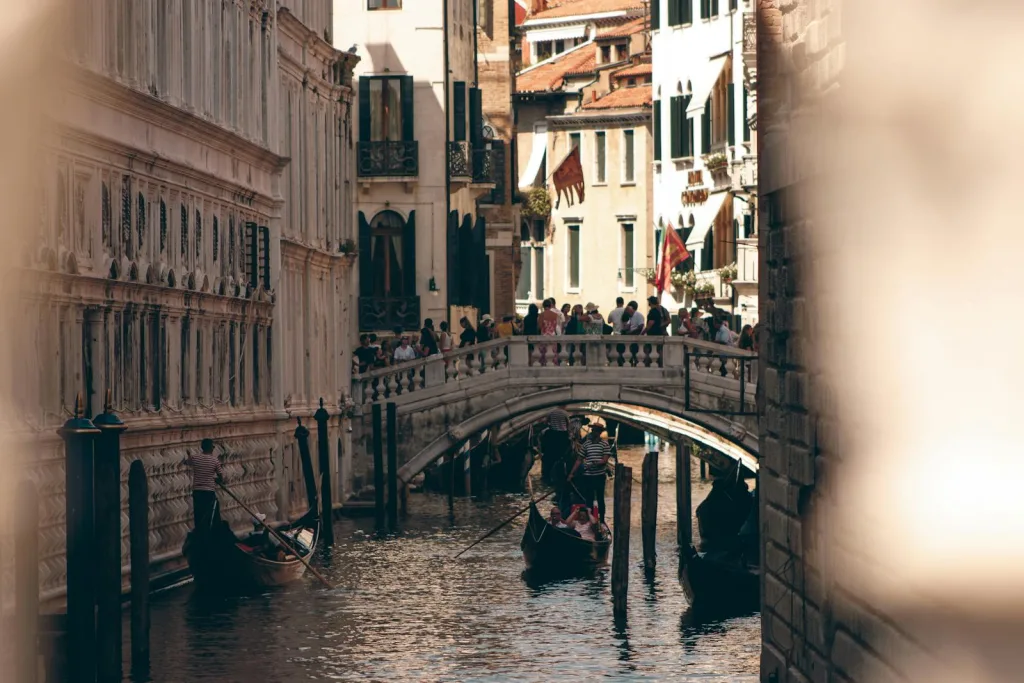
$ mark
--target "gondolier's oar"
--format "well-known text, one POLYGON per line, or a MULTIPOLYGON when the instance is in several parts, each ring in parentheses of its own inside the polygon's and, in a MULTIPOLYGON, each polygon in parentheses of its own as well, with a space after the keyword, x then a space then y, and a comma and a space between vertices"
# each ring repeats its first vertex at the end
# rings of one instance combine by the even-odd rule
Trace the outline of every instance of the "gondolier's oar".
MULTIPOLYGON (((511 522, 530 509, 530 505, 517 512, 512 516, 486 534, 454 557, 456 559, 466 552, 474 547, 481 542, 485 540, 511 522)), ((531 505, 541 502, 555 493, 555 491, 551 491, 535 501, 531 501, 531 505)))
POLYGON ((260 519, 257 514, 248 507, 231 491, 223 484, 223 483, 219 483, 220 488, 224 490, 234 501, 254 519, 264 526, 275 538, 285 548, 304 564, 307 569, 321 582, 329 589, 333 589, 335 587, 319 572, 286 541, 282 535, 271 526, 260 519))

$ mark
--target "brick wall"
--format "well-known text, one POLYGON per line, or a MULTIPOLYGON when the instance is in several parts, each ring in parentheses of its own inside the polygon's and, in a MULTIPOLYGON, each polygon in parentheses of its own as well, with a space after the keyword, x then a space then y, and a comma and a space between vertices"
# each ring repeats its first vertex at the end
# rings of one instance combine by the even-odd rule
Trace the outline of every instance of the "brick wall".
POLYGON ((836 393, 818 365, 817 353, 825 353, 820 312, 829 306, 829 291, 815 286, 813 297, 808 296, 808 281, 819 283, 815 269, 825 269, 823 255, 815 249, 815 169, 820 168, 820 148, 809 148, 804 142, 823 101, 837 88, 845 54, 839 0, 758 0, 758 67, 757 72, 760 239, 761 368, 758 403, 762 410, 760 490, 763 580, 761 680, 766 682, 843 681, 881 682, 910 679, 908 672, 936 660, 884 606, 869 604, 849 582, 847 570, 863 559, 842 542, 847 535, 833 515, 814 514, 835 502, 841 481, 833 476, 842 454, 836 393))

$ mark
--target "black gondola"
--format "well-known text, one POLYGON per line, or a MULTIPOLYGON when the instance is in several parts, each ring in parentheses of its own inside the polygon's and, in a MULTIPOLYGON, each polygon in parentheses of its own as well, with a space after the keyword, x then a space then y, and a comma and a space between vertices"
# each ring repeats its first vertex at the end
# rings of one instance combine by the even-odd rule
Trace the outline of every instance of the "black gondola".
POLYGON ((542 516, 535 503, 531 503, 527 525, 521 544, 527 571, 532 575, 555 576, 568 576, 584 574, 607 563, 608 556, 611 545, 611 535, 605 525, 604 539, 596 541, 589 541, 554 527, 542 516))
POLYGON ((690 546, 680 573, 680 581, 687 596, 693 606, 718 610, 739 611, 757 610, 760 605, 760 574, 757 568, 749 565, 739 554, 722 552, 698 553, 694 547, 690 546))

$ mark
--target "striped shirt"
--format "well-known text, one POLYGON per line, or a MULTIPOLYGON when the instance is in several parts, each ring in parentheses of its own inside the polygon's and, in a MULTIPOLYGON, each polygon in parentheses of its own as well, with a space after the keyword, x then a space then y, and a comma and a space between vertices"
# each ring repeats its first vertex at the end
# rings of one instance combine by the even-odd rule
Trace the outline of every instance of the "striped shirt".
POLYGON ((188 457, 186 462, 192 468, 192 487, 194 491, 216 491, 216 475, 223 476, 223 468, 216 454, 197 453, 188 457))
POLYGON ((584 475, 590 476, 605 475, 605 466, 604 459, 610 455, 610 446, 606 440, 589 438, 583 443, 584 475))
POLYGON ((554 430, 564 432, 568 430, 568 420, 569 416, 567 412, 559 407, 550 412, 547 419, 549 427, 554 430))

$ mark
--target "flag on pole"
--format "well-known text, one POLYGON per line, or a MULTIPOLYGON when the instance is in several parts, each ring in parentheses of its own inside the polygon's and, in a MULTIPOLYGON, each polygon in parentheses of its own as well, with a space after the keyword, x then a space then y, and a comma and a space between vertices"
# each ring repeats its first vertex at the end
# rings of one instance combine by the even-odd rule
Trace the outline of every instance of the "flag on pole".
POLYGON ((659 298, 669 282, 673 268, 687 260, 691 255, 670 222, 664 232, 661 261, 656 276, 655 284, 657 289, 657 294, 659 298))
POLYGON ((584 177, 580 157, 579 146, 572 149, 559 165, 552 175, 552 179, 557 194, 556 203, 556 209, 559 206, 563 193, 566 195, 569 207, 573 205, 573 190, 577 193, 579 203, 584 202, 584 177))

